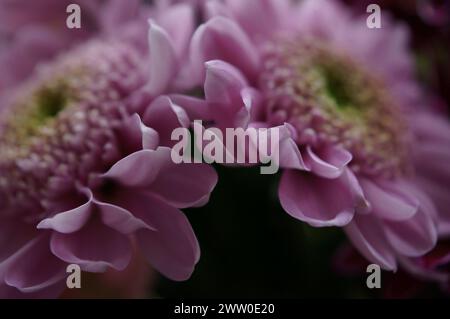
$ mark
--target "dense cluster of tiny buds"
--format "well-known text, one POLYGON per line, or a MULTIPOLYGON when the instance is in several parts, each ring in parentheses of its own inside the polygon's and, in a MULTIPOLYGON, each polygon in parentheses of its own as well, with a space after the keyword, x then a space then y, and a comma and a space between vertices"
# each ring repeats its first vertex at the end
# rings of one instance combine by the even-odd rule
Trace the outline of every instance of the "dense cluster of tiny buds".
POLYGON ((336 52, 323 45, 306 41, 294 41, 265 47, 264 70, 260 78, 260 84, 266 98, 269 116, 273 124, 287 122, 293 125, 298 133, 297 142, 300 146, 307 145, 318 148, 324 145, 339 145, 351 152, 353 157, 350 167, 355 173, 382 176, 388 178, 411 173, 408 163, 408 129, 401 117, 401 109, 390 96, 383 84, 378 78, 370 73, 361 65, 340 52, 336 52))
POLYGON ((120 158, 121 152, 115 131, 130 114, 126 101, 128 97, 145 83, 145 70, 140 54, 131 47, 124 44, 105 42, 90 42, 58 58, 50 64, 40 66, 31 80, 18 90, 0 116, 0 204, 6 213, 13 214, 21 213, 27 219, 43 218, 35 213, 45 214, 48 200, 56 197, 77 183, 82 185, 88 182, 91 173, 102 172, 120 158))

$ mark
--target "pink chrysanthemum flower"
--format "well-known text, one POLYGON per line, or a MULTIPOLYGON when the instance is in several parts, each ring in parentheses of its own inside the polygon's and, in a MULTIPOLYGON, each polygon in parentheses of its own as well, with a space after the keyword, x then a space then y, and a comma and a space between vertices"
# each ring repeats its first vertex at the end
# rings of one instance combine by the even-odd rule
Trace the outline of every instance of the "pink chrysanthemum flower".
POLYGON ((211 18, 197 29, 191 44, 191 72, 200 85, 204 80, 205 101, 187 96, 174 96, 175 100, 195 117, 210 120, 217 127, 265 127, 282 126, 291 130, 291 139, 282 142, 280 163, 284 169, 279 188, 279 198, 284 209, 295 218, 317 227, 342 226, 349 238, 366 258, 388 270, 396 270, 399 262, 425 254, 435 246, 439 234, 448 234, 448 204, 448 198, 450 176, 447 163, 450 158, 448 134, 448 123, 427 111, 414 80, 412 59, 408 52, 408 33, 404 26, 395 24, 383 13, 382 29, 368 29, 365 17, 355 17, 336 1, 304 1, 298 4, 276 0, 246 1, 226 0, 207 2, 206 7, 211 18), (436 227, 436 203, 439 210, 439 228, 436 227))
POLYGON ((65 286, 67 264, 79 264, 82 270, 90 272, 102 272, 109 268, 122 270, 129 264, 133 246, 137 245, 150 263, 164 275, 174 280, 185 280, 190 276, 199 258, 199 246, 190 224, 180 209, 205 204, 217 180, 215 171, 208 165, 175 165, 170 156, 170 135, 173 129, 189 125, 187 114, 167 97, 158 95, 169 89, 178 70, 172 63, 188 43, 193 17, 189 7, 182 5, 174 7, 158 20, 163 25, 172 27, 169 31, 152 21, 149 32, 149 52, 141 48, 127 37, 105 40, 93 40, 59 56, 50 63, 38 67, 37 71, 10 96, 0 110, 0 296, 48 297, 57 295, 65 286))
POLYGON ((124 1, 116 0, 80 0, 75 3, 80 6, 81 24, 81 29, 69 29, 66 25, 66 20, 70 14, 65 10, 74 1, 64 0, 44 0, 38 1, 16 0, 0 0, 0 62, 3 71, 0 75, 0 92, 15 85, 27 77, 38 63, 49 60, 62 51, 75 46, 93 37, 124 34, 136 29, 142 19, 157 12, 139 0, 124 1))

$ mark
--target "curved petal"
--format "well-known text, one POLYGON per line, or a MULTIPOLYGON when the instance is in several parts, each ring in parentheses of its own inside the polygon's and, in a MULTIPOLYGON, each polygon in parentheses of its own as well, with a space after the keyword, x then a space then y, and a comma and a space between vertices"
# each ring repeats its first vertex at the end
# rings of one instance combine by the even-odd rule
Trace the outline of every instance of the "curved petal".
POLYGON ((58 232, 63 233, 72 233, 77 231, 81 229, 86 223, 90 217, 92 212, 93 206, 92 202, 93 200, 93 194, 89 189, 85 189, 84 191, 88 197, 86 202, 79 206, 74 209, 57 214, 52 217, 42 220, 37 226, 38 229, 52 229, 58 232))
MULTIPOLYGON (((251 87, 245 87, 241 92, 241 97, 244 104, 250 113, 250 122, 261 122, 265 121, 266 113, 265 104, 263 103, 263 99, 262 94, 258 90, 251 87)), ((240 125, 244 127, 244 125, 240 125)))
POLYGON ((249 96, 242 95, 243 91, 248 85, 245 79, 238 69, 228 63, 218 60, 214 60, 206 63, 206 78, 204 86, 205 97, 211 108, 210 113, 212 117, 220 127, 246 127, 250 117, 250 110, 247 106, 250 101, 248 100, 249 96))
MULTIPOLYGON (((279 153, 280 151, 280 166, 284 168, 292 169, 309 171, 309 169, 304 161, 303 157, 299 148, 297 144, 294 140, 295 136, 295 131, 290 124, 284 123, 286 124, 276 127, 276 128, 280 130, 279 153)), ((269 129, 272 130, 273 128, 269 129)))
POLYGON ((431 216, 426 211, 421 208, 412 218, 404 221, 384 221, 387 238, 396 251, 401 254, 410 257, 419 257, 430 251, 437 244, 437 231, 436 226, 431 216))
MULTIPOLYGON (((450 141, 444 141, 449 136, 430 136, 418 145, 414 147, 416 167, 418 178, 418 182, 423 190, 432 198, 439 214, 439 222, 438 226, 440 236, 450 236, 450 197, 448 196, 450 189, 450 170, 448 164, 450 160, 450 153, 449 149, 450 141)), ((439 122, 434 124, 428 123, 434 125, 437 132, 432 133, 438 135, 439 132, 444 133, 444 127, 439 127, 444 124, 439 122)), ((450 129, 446 128, 448 132, 450 129)))
POLYGON ((197 240, 187 219, 182 212, 150 194, 142 192, 122 192, 121 196, 116 199, 116 204, 127 209, 137 217, 154 226, 158 231, 138 230, 136 234, 140 247, 147 259, 156 269, 169 278, 173 280, 185 280, 190 277, 200 256, 200 250, 197 240))
POLYGON ((51 253, 49 245, 49 237, 47 232, 29 242, 16 253, 12 260, 8 263, 8 267, 5 273, 4 280, 6 284, 19 290, 24 293, 32 293, 54 285, 65 278, 66 274, 66 264, 51 253))
POLYGON ((65 280, 61 280, 56 283, 50 286, 31 292, 23 292, 16 288, 8 285, 4 283, 0 283, 0 299, 55 299, 59 297, 63 292, 67 288, 65 280))
POLYGON ((358 214, 344 229, 347 235, 359 252, 370 261, 379 264, 383 269, 396 271, 397 267, 394 251, 387 241, 386 236, 381 225, 376 217, 370 214, 368 215, 360 215, 358 214))
POLYGON ((203 64, 208 61, 218 59, 225 61, 235 66, 245 74, 248 79, 252 80, 256 79, 257 72, 259 67, 260 59, 255 48, 252 44, 249 38, 237 24, 233 21, 223 17, 215 17, 204 24, 200 26, 194 34, 192 39, 190 52, 193 64, 196 70, 198 79, 201 83, 204 76, 204 69, 203 64))
POLYGON ((133 187, 145 187, 150 185, 154 181, 161 170, 172 163, 170 155, 171 151, 169 148, 161 147, 155 150, 144 150, 131 154, 113 165, 109 171, 100 177, 106 180, 113 180, 124 186, 133 187))
POLYGON ((178 69, 178 62, 173 44, 168 34, 162 28, 152 21, 149 21, 150 26, 149 31, 150 64, 150 77, 147 90, 151 95, 156 96, 162 93, 168 88, 178 69))
POLYGON ((311 171, 320 176, 326 178, 331 178, 331 179, 339 177, 343 172, 348 163, 352 160, 352 155, 347 151, 343 149, 332 146, 326 146, 315 152, 309 145, 305 156, 305 161, 307 165, 311 170, 311 171))
POLYGON ((407 220, 413 217, 419 209, 420 202, 405 186, 404 182, 397 182, 385 181, 373 182, 365 178, 360 178, 360 182, 366 196, 371 205, 374 214, 383 219, 394 221, 398 221, 407 220))
POLYGON ((83 270, 91 272, 102 272, 106 270, 108 266, 118 270, 122 270, 126 268, 131 258, 131 252, 132 250, 129 238, 105 225, 97 218, 92 218, 82 229, 77 232, 69 234, 53 233, 50 242, 51 251, 57 256, 68 263, 78 264, 83 270))
POLYGON ((141 229, 156 230, 154 227, 137 218, 128 211, 120 207, 111 204, 100 202, 94 199, 94 202, 99 211, 103 224, 104 224, 114 229, 123 234, 130 234, 135 232, 136 230, 141 229))
POLYGON ((202 203, 206 204, 205 199, 206 201, 217 184, 218 178, 214 168, 206 164, 172 164, 161 172, 152 184, 150 188, 153 193, 161 197, 168 203, 179 208, 187 208, 202 203))
POLYGON ((188 115, 189 119, 202 120, 210 120, 211 116, 209 110, 208 103, 204 100, 199 98, 193 97, 186 95, 174 94, 170 96, 171 100, 177 105, 181 106, 185 110, 188 115))
POLYGON ((280 183, 279 196, 282 206, 290 215, 311 225, 316 227, 335 226, 343 226, 349 223, 352 219, 358 207, 364 201, 364 197, 355 178, 349 170, 345 170, 341 177, 332 180, 322 178, 306 172, 287 170, 283 175, 280 183))
POLYGON ((159 144, 159 134, 152 128, 148 127, 143 124, 139 115, 136 113, 126 120, 123 126, 118 129, 118 141, 124 154, 130 154, 143 149, 156 149, 159 144))
POLYGON ((19 221, 15 217, 10 219, 0 219, 0 283, 1 281, 1 268, 2 263, 17 252, 24 245, 32 238, 35 236, 36 231, 34 226, 24 222, 19 221))
POLYGON ((160 14, 157 18, 158 23, 166 30, 172 41, 177 57, 180 58, 187 54, 188 45, 194 30, 194 14, 192 6, 187 4, 177 4, 169 7, 160 14))
MULTIPOLYGON (((241 99, 241 91, 246 87, 248 87, 247 81, 239 70, 229 63, 219 60, 212 60, 205 63, 206 67, 206 76, 204 88, 206 100, 211 103, 216 103, 229 105, 235 101, 241 99)), ((235 107, 234 105, 230 105, 230 107, 235 107)))
POLYGON ((161 96, 154 101, 152 103, 147 109, 144 115, 143 120, 144 124, 157 131, 159 135, 159 143, 163 146, 173 146, 174 142, 171 140, 171 136, 174 129, 182 127, 187 128, 191 124, 188 116, 184 109, 173 103, 169 97, 165 96, 161 96))

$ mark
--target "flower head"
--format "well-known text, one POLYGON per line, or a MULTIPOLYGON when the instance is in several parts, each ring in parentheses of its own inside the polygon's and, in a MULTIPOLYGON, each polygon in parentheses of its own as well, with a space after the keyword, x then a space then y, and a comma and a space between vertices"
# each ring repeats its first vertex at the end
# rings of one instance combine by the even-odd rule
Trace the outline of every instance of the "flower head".
POLYGON ((170 158, 170 134, 174 128, 189 126, 189 119, 186 113, 166 96, 156 97, 169 87, 175 71, 162 81, 152 73, 152 59, 174 48, 160 43, 178 44, 161 28, 152 23, 150 30, 149 52, 125 38, 92 40, 60 56, 47 64, 41 64, 35 73, 8 98, 1 110, 0 131, 0 202, 2 208, 0 212, 0 295, 13 296, 19 295, 44 297, 57 295, 65 287, 66 268, 67 264, 78 264, 84 272, 103 272, 109 268, 123 270, 129 264, 134 242, 146 258, 156 269, 173 280, 185 280, 190 276, 199 258, 199 246, 190 224, 180 209, 205 204, 217 180, 214 170, 206 165, 175 165, 170 158))
MULTIPOLYGON (((368 30, 364 18, 356 17, 336 1, 304 1, 298 5, 288 1, 239 1, 228 0, 211 2, 207 6, 210 17, 194 34, 190 49, 192 70, 199 84, 204 83, 205 101, 191 97, 177 96, 173 98, 194 116, 212 120, 217 127, 238 126, 272 127, 280 124, 289 129, 291 138, 280 143, 281 166, 285 168, 280 182, 279 195, 282 206, 290 215, 313 226, 342 226, 357 249, 368 259, 389 270, 394 270, 409 257, 421 256, 433 248, 437 240, 437 217, 443 222, 449 210, 437 212, 432 198, 436 196, 418 178, 430 161, 441 163, 448 157, 448 142, 441 137, 432 140, 438 156, 422 153, 421 162, 416 162, 414 154, 423 147, 422 140, 415 139, 419 132, 429 137, 437 135, 438 126, 417 124, 419 118, 427 113, 428 124, 443 122, 422 106, 424 102, 414 78, 412 59, 408 51, 408 33, 404 26, 395 24, 384 14, 383 29, 368 30)), ((438 129, 446 131, 449 125, 441 123, 438 129)), ((444 174, 440 180, 448 182, 450 176, 444 174)))

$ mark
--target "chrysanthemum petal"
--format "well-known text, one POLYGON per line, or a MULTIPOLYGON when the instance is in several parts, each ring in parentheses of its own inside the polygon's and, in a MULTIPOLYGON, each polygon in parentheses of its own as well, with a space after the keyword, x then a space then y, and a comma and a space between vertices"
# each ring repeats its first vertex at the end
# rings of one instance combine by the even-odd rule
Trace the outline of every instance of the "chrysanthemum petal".
POLYGON ((156 150, 142 150, 134 153, 117 162, 108 172, 101 176, 106 180, 110 179, 119 183, 124 186, 135 187, 142 187, 149 186, 155 179, 163 167, 170 164, 171 160, 170 155, 170 149, 161 147, 156 150))
POLYGON ((415 215, 419 208, 420 203, 418 199, 405 188, 404 182, 379 181, 378 183, 361 177, 360 182, 366 196, 371 205, 373 213, 380 218, 392 221, 398 221, 407 220, 411 218, 415 215))
POLYGON ((90 220, 82 229, 77 232, 69 234, 53 233, 50 243, 51 251, 57 256, 68 263, 78 264, 83 270, 93 272, 103 272, 109 267, 119 270, 125 269, 131 258, 131 246, 128 237, 103 224, 99 218, 95 217, 90 220))
POLYGON ((147 259, 156 269, 169 278, 175 280, 185 280, 189 278, 194 269, 195 264, 198 262, 200 254, 199 244, 187 219, 181 211, 167 204, 162 200, 157 198, 149 193, 137 192, 130 192, 128 193, 123 193, 117 204, 132 212, 135 216, 150 224, 154 225, 157 231, 145 230, 140 230, 136 232, 137 239, 140 247, 147 259))
POLYGON ((161 96, 154 101, 148 108, 145 113, 143 119, 144 124, 152 129, 157 131, 159 135, 159 143, 163 146, 173 146, 174 142, 171 139, 171 135, 174 129, 183 127, 186 128, 191 124, 188 116, 184 109, 172 102, 170 98, 166 96, 161 96))
POLYGON ((45 219, 40 222, 37 226, 38 229, 52 229, 61 233, 72 233, 77 231, 81 229, 86 223, 90 217, 93 209, 93 195, 90 190, 86 189, 85 191, 88 196, 85 203, 71 210, 59 213, 51 217, 45 219))
POLYGON ((383 228, 378 219, 371 214, 367 215, 358 215, 344 228, 347 235, 359 252, 372 262, 379 264, 383 269, 396 271, 397 265, 394 251, 387 241, 383 228))
POLYGON ((352 155, 344 149, 332 146, 325 146, 316 151, 309 146, 306 149, 305 160, 306 164, 311 170, 311 171, 320 176, 326 178, 331 178, 331 179, 339 177, 343 172, 347 164, 351 161, 352 155))
POLYGON ((59 259, 50 252, 49 245, 48 233, 44 233, 28 243, 17 252, 8 266, 4 279, 5 283, 10 286, 14 287, 25 293, 30 293, 35 292, 53 285, 66 276, 65 263, 59 259))
POLYGON ((207 199, 217 183, 218 178, 214 168, 206 164, 201 164, 181 165, 173 163, 160 173, 152 184, 150 188, 153 193, 164 198, 165 201, 178 208, 186 208, 191 206, 195 206, 207 199))
POLYGON ((168 88, 170 83, 175 75, 178 67, 178 62, 173 44, 167 32, 164 30, 154 22, 150 21, 149 37, 150 59, 150 79, 148 85, 148 92, 154 96, 156 96, 162 93, 168 88))
POLYGON ((348 169, 343 173, 341 177, 334 179, 327 179, 319 177, 307 172, 289 170, 284 172, 280 184, 279 195, 282 206, 290 215, 307 223, 313 226, 319 227, 330 226, 343 226, 349 223, 352 219, 358 207, 364 199, 363 195, 356 180, 348 169))
POLYGON ((204 78, 203 64, 208 61, 218 59, 231 63, 244 72, 248 79, 255 79, 260 61, 259 57, 249 38, 237 24, 231 20, 221 17, 214 17, 206 23, 198 28, 193 37, 191 45, 191 55, 192 61, 196 69, 199 70, 199 78, 200 82, 204 78))

